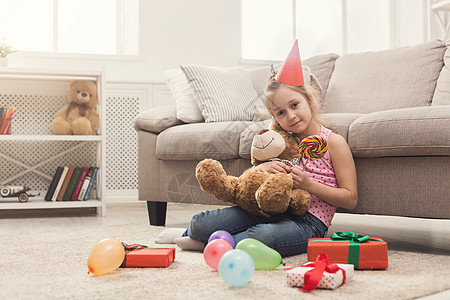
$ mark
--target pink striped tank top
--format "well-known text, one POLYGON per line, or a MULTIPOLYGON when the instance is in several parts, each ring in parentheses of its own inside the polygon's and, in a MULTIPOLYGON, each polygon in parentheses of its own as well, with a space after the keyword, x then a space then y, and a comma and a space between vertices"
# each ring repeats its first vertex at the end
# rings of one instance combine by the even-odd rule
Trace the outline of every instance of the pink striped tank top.
MULTIPOLYGON (((299 167, 303 167, 306 162, 305 171, 312 180, 333 187, 338 187, 336 178, 329 151, 327 151, 323 157, 316 160, 309 160, 303 157, 299 167)), ((331 205, 320 199, 316 196, 312 195, 311 205, 308 211, 319 219, 328 227, 330 226, 337 207, 331 205)), ((329 137, 332 131, 321 125, 321 129, 320 136, 328 142, 329 137)))

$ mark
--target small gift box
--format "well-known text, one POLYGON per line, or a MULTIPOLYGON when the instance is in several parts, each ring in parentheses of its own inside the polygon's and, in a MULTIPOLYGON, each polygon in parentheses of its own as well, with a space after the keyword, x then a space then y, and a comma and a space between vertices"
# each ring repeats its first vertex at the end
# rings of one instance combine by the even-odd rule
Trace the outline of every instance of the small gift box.
POLYGON ((355 233, 348 231, 343 231, 341 232, 333 233, 331 238, 321 238, 309 239, 307 251, 308 257, 308 261, 313 261, 319 253, 327 253, 330 263, 353 264, 355 269, 384 269, 388 268, 388 250, 386 242, 379 238, 372 238, 368 236, 356 235, 355 233))
POLYGON ((174 261, 175 257, 175 248, 150 248, 144 245, 132 244, 134 245, 128 245, 123 243, 125 250, 125 257, 121 267, 167 267, 174 261))
POLYGON ((310 262, 294 268, 285 269, 287 272, 287 283, 289 286, 302 287, 301 291, 310 291, 316 288, 335 289, 344 283, 353 280, 354 266, 350 264, 329 264, 327 254, 319 254, 315 262, 314 263, 310 262))

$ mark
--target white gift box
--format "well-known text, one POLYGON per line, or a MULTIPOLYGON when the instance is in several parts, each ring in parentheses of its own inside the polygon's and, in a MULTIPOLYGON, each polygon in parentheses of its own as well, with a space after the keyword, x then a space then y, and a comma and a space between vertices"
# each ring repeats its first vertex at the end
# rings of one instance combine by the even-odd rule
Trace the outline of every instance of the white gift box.
MULTIPOLYGON (((320 288, 331 289, 335 289, 344 283, 352 280, 354 272, 354 265, 350 264, 336 264, 340 269, 335 273, 331 273, 324 271, 323 275, 317 287, 320 288), (345 282, 344 280, 344 274, 345 276, 345 282)), ((315 268, 313 267, 304 266, 300 266, 287 270, 287 283, 289 286, 300 287, 304 286, 304 279, 305 273, 315 268)))

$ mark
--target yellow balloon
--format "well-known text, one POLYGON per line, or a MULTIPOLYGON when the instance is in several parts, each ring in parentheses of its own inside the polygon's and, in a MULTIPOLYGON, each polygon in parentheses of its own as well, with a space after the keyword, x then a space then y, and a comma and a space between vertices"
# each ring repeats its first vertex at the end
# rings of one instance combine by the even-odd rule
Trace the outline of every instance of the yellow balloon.
POLYGON ((87 262, 88 268, 90 273, 97 275, 104 275, 113 271, 119 267, 122 263, 125 255, 125 251, 123 245, 118 241, 111 238, 107 238, 100 241, 95 245, 91 251, 87 262))

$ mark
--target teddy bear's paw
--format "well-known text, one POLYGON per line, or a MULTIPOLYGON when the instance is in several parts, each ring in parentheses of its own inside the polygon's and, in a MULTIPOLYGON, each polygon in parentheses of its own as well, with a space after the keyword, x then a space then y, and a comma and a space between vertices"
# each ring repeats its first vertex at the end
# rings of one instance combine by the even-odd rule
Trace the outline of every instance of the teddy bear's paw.
POLYGON ((83 117, 79 117, 72 122, 73 133, 76 135, 93 135, 93 132, 90 121, 87 118, 83 117))
POLYGON ((52 122, 52 130, 55 135, 72 135, 73 133, 72 128, 68 122, 64 119, 60 117, 56 117, 52 122))
POLYGON ((285 212, 288 208, 290 201, 291 197, 291 193, 293 186, 293 181, 290 175, 281 173, 276 174, 271 174, 267 180, 262 184, 255 194, 256 200, 261 210, 269 214, 276 214, 285 212))
POLYGON ((206 192, 214 196, 221 201, 230 202, 234 203, 235 194, 235 190, 237 185, 237 178, 232 176, 227 176, 227 175, 220 162, 210 159, 205 159, 197 164, 195 175, 198 181, 201 188, 206 192))
POLYGON ((90 113, 89 122, 90 120, 91 128, 94 130, 98 130, 100 127, 100 120, 98 114, 96 112, 92 110, 90 113))
POLYGON ((299 189, 294 189, 292 192, 290 206, 289 204, 289 209, 293 214, 298 215, 303 215, 309 209, 311 201, 311 195, 307 191, 299 189))

